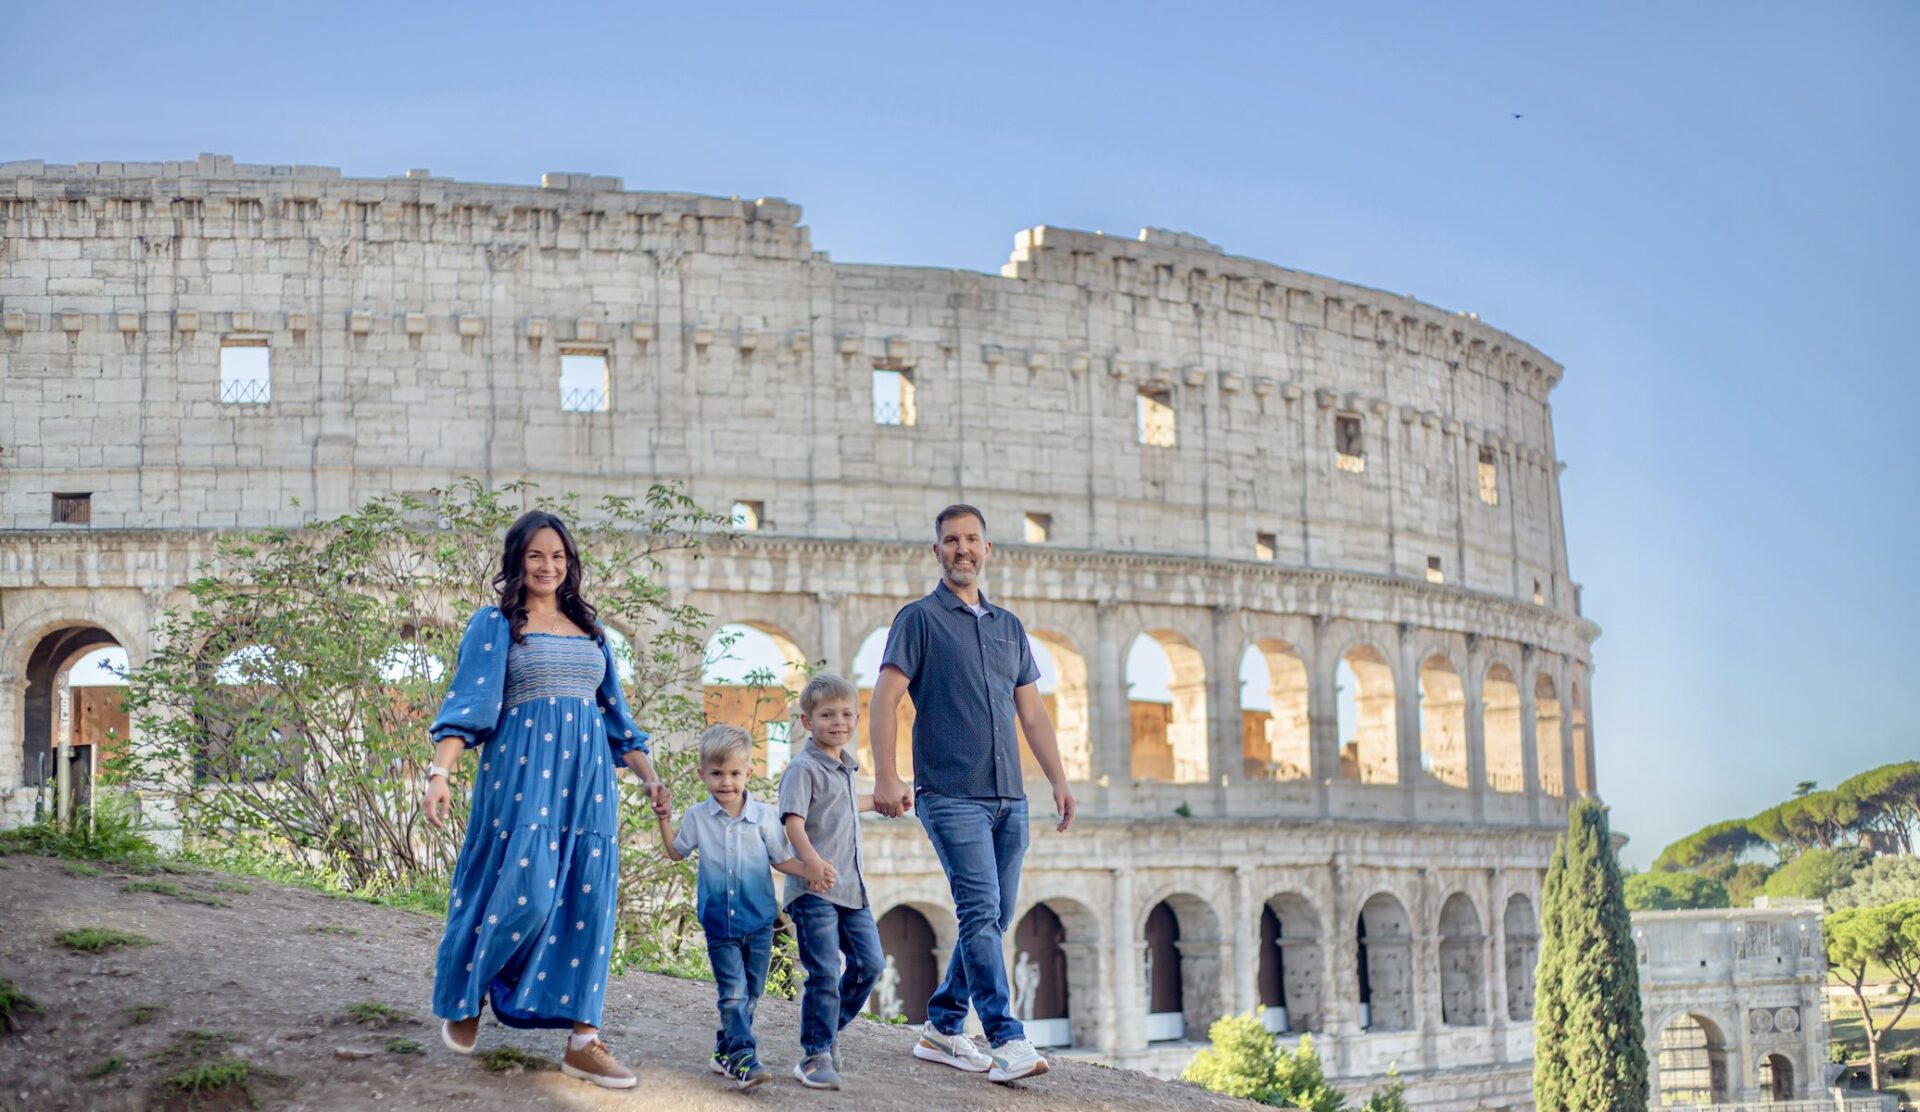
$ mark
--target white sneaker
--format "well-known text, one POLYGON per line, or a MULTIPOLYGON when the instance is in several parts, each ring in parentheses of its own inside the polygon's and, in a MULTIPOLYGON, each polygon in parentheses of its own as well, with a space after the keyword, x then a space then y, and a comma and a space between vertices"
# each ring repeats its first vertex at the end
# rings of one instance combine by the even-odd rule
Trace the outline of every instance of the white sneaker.
POLYGON ((992 1066, 988 1073, 988 1080, 995 1082, 1008 1082, 1042 1074, 1048 1071, 1050 1065, 1038 1053, 1028 1040, 1022 1038, 1010 1040, 993 1049, 991 1055, 992 1066))
POLYGON ((980 1050, 966 1034, 947 1035, 939 1032, 930 1021, 923 1025, 920 1038, 912 1051, 916 1058, 941 1063, 969 1072, 986 1072, 993 1068, 994 1060, 980 1050))

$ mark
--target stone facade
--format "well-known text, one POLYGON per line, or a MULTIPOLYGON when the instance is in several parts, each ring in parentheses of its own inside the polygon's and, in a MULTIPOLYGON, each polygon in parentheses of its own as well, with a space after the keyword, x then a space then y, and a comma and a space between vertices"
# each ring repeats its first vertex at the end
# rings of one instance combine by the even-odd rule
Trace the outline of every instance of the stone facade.
MULTIPOLYGON (((357 181, 318 167, 252 167, 205 155, 195 163, 0 164, 0 795, 16 820, 30 805, 24 754, 46 737, 31 710, 65 663, 48 638, 76 626, 103 630, 141 660, 155 616, 179 594, 218 531, 336 515, 383 491, 421 491, 463 476, 599 495, 679 479, 702 504, 757 503, 758 529, 741 544, 668 569, 672 585, 718 623, 750 624, 843 672, 862 640, 932 582, 931 514, 954 499, 983 506, 999 542, 987 589, 1022 616, 1059 662, 1062 745, 1085 810, 1072 836, 1038 822, 1020 901, 1058 916, 1070 1052, 1165 1074, 1178 1071, 1215 1015, 1269 1001, 1313 1028, 1335 1078, 1363 1090, 1395 1063, 1424 1109, 1526 1106, 1537 891, 1569 798, 1595 792, 1588 623, 1567 570, 1549 401, 1560 367, 1504 332, 1409 299, 1224 254, 1203 240, 1150 230, 1135 240, 1041 226, 1021 234, 1002 275, 837 263, 812 249, 795 204, 623 191, 617 179, 550 174, 539 188, 464 184, 426 175, 357 181), (1138 634, 1155 637, 1173 664, 1169 778, 1136 777, 1123 659, 1138 634), (1156 906, 1177 922, 1178 1017, 1147 1012, 1167 991, 1142 979, 1156 906), (1245 738, 1238 663, 1252 649, 1272 675, 1265 749, 1245 738), (270 394, 223 394, 224 351, 265 347, 270 394), (582 407, 559 391, 563 356, 605 366, 604 392, 582 407), (1356 681, 1354 722, 1341 723, 1335 674, 1344 662, 1356 681)), ((876 911, 918 910, 944 953, 954 926, 944 885, 919 830, 902 821, 871 829, 876 911)))

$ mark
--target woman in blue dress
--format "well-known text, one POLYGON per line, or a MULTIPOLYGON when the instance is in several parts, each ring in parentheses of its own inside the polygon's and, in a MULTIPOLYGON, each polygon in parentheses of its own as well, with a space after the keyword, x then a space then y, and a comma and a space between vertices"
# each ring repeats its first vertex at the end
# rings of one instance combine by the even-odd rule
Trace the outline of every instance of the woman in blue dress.
POLYGON ((466 749, 479 749, 466 834, 455 868, 445 931, 437 953, 433 1006, 446 1046, 463 1055, 474 1051, 483 1003, 505 1025, 522 1028, 572 1028, 561 1067, 566 1074, 609 1088, 632 1088, 638 1081, 598 1037, 616 922, 619 824, 616 767, 623 763, 639 775, 657 813, 664 813, 668 796, 649 761, 645 735, 631 720, 606 635, 580 591, 581 568, 575 543, 561 518, 536 510, 520 517, 507 532, 496 586, 499 604, 481 608, 468 622, 446 701, 430 730, 435 746, 422 804, 427 819, 438 827, 450 820, 451 785, 466 749))

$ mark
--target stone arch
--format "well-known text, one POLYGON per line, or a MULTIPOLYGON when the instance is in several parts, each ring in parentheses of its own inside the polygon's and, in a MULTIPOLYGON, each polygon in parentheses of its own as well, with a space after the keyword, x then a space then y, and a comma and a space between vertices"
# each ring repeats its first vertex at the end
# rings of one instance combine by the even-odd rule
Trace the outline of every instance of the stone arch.
POLYGON ((1341 698, 1336 698, 1336 715, 1339 727, 1341 779, 1363 783, 1391 784, 1400 782, 1396 689, 1396 680, 1390 657, 1369 643, 1360 643, 1348 648, 1335 659, 1336 680, 1350 680, 1354 687, 1351 721, 1341 698))
POLYGON ((715 625, 706 640, 702 673, 702 696, 706 722, 736 725, 753 737, 755 770, 762 775, 777 776, 790 756, 792 743, 797 739, 795 698, 805 682, 807 658, 795 639, 782 628, 760 619, 730 620, 715 625))
POLYGON ((1446 1026, 1477 1027, 1486 1024, 1486 1005, 1485 936, 1480 915, 1471 897, 1466 892, 1454 892, 1442 905, 1439 923, 1440 1000, 1442 1021, 1446 1026))
POLYGON ((1221 1012, 1220 920, 1212 906, 1199 896, 1178 890, 1150 903, 1135 935, 1144 942, 1141 973, 1150 1042, 1177 1040, 1202 1036, 1221 1012))
POLYGON ((1040 978, 1035 1003, 1059 1004, 1059 1016, 1041 1016, 1042 1009, 1036 1006, 1037 1023, 1028 1025, 1029 1036, 1037 1045, 1090 1047, 1100 1045, 1099 1002, 1102 984, 1100 920, 1082 902, 1063 895, 1046 895, 1027 904, 1013 930, 1014 964, 1010 969, 1017 971, 1020 953, 1044 939, 1052 939, 1057 959, 1045 954, 1033 956, 1040 978), (1064 1035, 1058 1024, 1049 1024, 1048 1019, 1065 1020, 1064 1035))
POLYGON ((1536 747, 1542 793, 1563 798, 1567 793, 1564 770, 1561 706, 1554 681, 1549 673, 1542 671, 1535 676, 1534 714, 1536 747))
POLYGON ((1385 891, 1373 894, 1364 903, 1356 920, 1358 999, 1361 1010, 1361 1027, 1371 1031, 1410 1030, 1414 1025, 1413 989, 1414 985, 1413 936, 1411 921, 1400 899, 1385 891))
MULTIPOLYGON (((1045 629, 1033 629, 1028 634, 1037 647, 1036 660, 1042 663, 1042 676, 1038 686, 1054 724, 1061 760, 1069 780, 1091 780, 1093 764, 1089 677, 1085 658, 1065 634, 1045 629)), ((1022 728, 1020 732, 1022 763, 1029 777, 1039 776, 1040 772, 1033 760, 1022 728)))
POLYGON ((1793 1059, 1785 1053, 1773 1052, 1763 1055, 1757 1064, 1756 1084, 1762 1101, 1783 1102, 1797 1099, 1796 1074, 1793 1059))
POLYGON ((1482 686, 1483 735, 1485 739, 1487 786, 1495 792, 1520 793, 1526 791, 1524 742, 1521 720, 1522 707, 1519 688, 1513 672, 1505 663, 1496 662, 1487 669, 1482 686))
MULTIPOLYGON (((871 696, 881 670, 881 661, 891 625, 881 625, 866 632, 857 643, 850 661, 847 678, 854 683, 859 692, 858 759, 869 775, 874 768, 871 740, 871 696)), ((898 774, 902 781, 910 782, 913 776, 912 732, 915 714, 911 696, 902 694, 897 710, 895 747, 898 774)))
POLYGON ((36 632, 19 673, 23 679, 18 777, 22 787, 56 785, 55 810, 63 815, 90 804, 101 761, 132 742, 133 728, 115 687, 95 688, 71 683, 73 667, 84 658, 105 648, 127 649, 131 663, 132 650, 107 627, 91 623, 52 623, 36 632), (64 747, 68 760, 63 769, 61 755, 64 747))
POLYGON ((1577 678, 1570 682, 1569 700, 1574 768, 1574 792, 1580 797, 1590 797, 1595 793, 1594 758, 1583 684, 1577 678))
POLYGON ((1662 1105, 1682 1104, 1699 1105, 1726 1103, 1728 1097, 1728 1048, 1723 1027, 1705 1015, 1682 1010, 1666 1018, 1657 1028, 1657 1102, 1662 1105))
POLYGON ((1420 664, 1417 695, 1420 719, 1421 760, 1426 776, 1449 787, 1470 788, 1466 727, 1466 705, 1464 684, 1449 658, 1444 653, 1433 653, 1420 664))
POLYGON ((1243 774, 1247 779, 1298 780, 1310 778, 1312 765, 1309 708, 1310 679, 1303 654, 1290 643, 1276 638, 1262 638, 1247 646, 1241 657, 1243 774))
POLYGON ((1506 1006, 1509 1020, 1516 1022, 1532 1022, 1534 1007, 1534 985, 1539 948, 1539 924, 1532 900, 1525 893, 1514 893, 1508 897, 1502 917, 1506 1006))
POLYGON ((925 1022, 927 1003, 940 981, 945 957, 950 951, 954 929, 951 913, 938 908, 899 902, 877 917, 876 924, 887 965, 868 1005, 884 1020, 903 1015, 911 1023, 925 1022), (948 922, 944 945, 934 923, 943 917, 948 922))
POLYGON ((1205 662, 1201 653, 1181 633, 1162 627, 1141 632, 1128 647, 1126 680, 1133 728, 1132 778, 1178 782, 1202 782, 1208 779, 1208 729, 1205 662), (1167 702, 1137 698, 1134 689, 1155 665, 1154 652, 1165 659, 1167 702))
POLYGON ((1262 905, 1257 989, 1267 1029, 1276 1033, 1317 1031, 1324 1028, 1322 981, 1324 963, 1320 919, 1310 902, 1301 894, 1290 892, 1272 896, 1262 905))

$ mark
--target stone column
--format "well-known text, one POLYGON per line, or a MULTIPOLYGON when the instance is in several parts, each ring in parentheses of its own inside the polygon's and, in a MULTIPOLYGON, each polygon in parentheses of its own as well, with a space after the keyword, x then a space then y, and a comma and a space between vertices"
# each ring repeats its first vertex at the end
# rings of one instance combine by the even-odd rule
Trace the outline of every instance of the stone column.
POLYGON ((1110 870, 1112 890, 1109 930, 1113 958, 1105 979, 1111 989, 1113 1001, 1113 1021, 1108 1030, 1110 1036, 1106 1052, 1110 1055, 1137 1052, 1145 1047, 1145 1002, 1142 997, 1141 970, 1145 943, 1133 929, 1133 889, 1131 871, 1125 867, 1110 870))
POLYGON ((1477 634, 1468 636, 1467 672, 1462 678, 1469 782, 1474 820, 1478 822, 1485 819, 1488 788, 1485 732, 1483 678, 1486 662, 1482 638, 1477 634))
POLYGON ((1315 616, 1313 642, 1306 662, 1308 669, 1308 711, 1310 742, 1310 777, 1315 786, 1317 814, 1325 817, 1331 813, 1331 785, 1340 779, 1337 698, 1334 691, 1334 674, 1338 663, 1328 659, 1331 649, 1328 643, 1328 619, 1324 616, 1315 616))
POLYGON ((1127 708, 1124 669, 1117 627, 1117 603, 1096 602, 1096 641, 1089 675, 1093 774, 1097 781, 1104 781, 1109 788, 1123 794, 1132 782, 1130 721, 1127 708))
POLYGON ((1109 1033, 1113 1021, 1111 996, 1108 979, 1102 976, 1101 947, 1093 943, 1068 941, 1060 944, 1068 966, 1067 1007, 1073 1044, 1077 1046, 1097 1047, 1104 1053, 1109 1050, 1109 1033))
POLYGON ((1507 998, 1506 965, 1505 910, 1500 901, 1505 888, 1503 871, 1497 868, 1487 870, 1484 887, 1486 905, 1489 909, 1486 952, 1487 958, 1485 985, 1487 1004, 1488 1025, 1491 1033, 1491 1060, 1497 1063, 1506 1062, 1506 1032, 1509 1022, 1507 998))
POLYGON ((1433 867, 1420 868, 1416 904, 1412 916, 1413 939, 1411 948, 1414 1026, 1421 1034, 1421 1049, 1426 1069, 1438 1068, 1436 1036, 1444 1027, 1442 1016, 1438 935, 1437 878, 1433 867))
POLYGON ((1524 781, 1530 819, 1536 824, 1542 821, 1543 810, 1535 716, 1537 711, 1534 677, 1537 659, 1537 649, 1530 645, 1523 648, 1521 663, 1522 676, 1515 677, 1519 691, 1521 728, 1524 768, 1524 781))
POLYGON ((1211 607, 1211 635, 1207 661, 1209 717, 1209 777, 1219 801, 1220 814, 1226 814, 1226 788, 1229 783, 1243 779, 1241 708, 1238 660, 1234 653, 1234 632, 1238 610, 1229 604, 1211 607))
POLYGON ((1419 702, 1418 662, 1414 658, 1413 627, 1403 622, 1398 628, 1396 654, 1398 677, 1396 683, 1395 700, 1398 763, 1403 813, 1410 821, 1417 815, 1417 790, 1429 779, 1422 768, 1421 720, 1419 702))
POLYGON ((843 613, 844 593, 836 591, 821 591, 816 593, 817 619, 816 651, 824 669, 851 679, 850 672, 851 660, 846 656, 843 641, 843 613))
POLYGON ((1231 948, 1230 963, 1232 982, 1222 1004, 1235 1015, 1251 1011, 1257 1004, 1256 984, 1258 968, 1256 961, 1260 940, 1260 917, 1254 910, 1251 876, 1246 866, 1235 864, 1232 869, 1228 927, 1226 937, 1231 948))
POLYGON ((1564 797, 1570 807, 1572 801, 1581 798, 1576 779, 1577 762, 1574 747, 1575 737, 1570 670, 1562 666, 1555 678, 1556 695, 1560 702, 1559 731, 1559 751, 1561 755, 1561 772, 1564 797))

